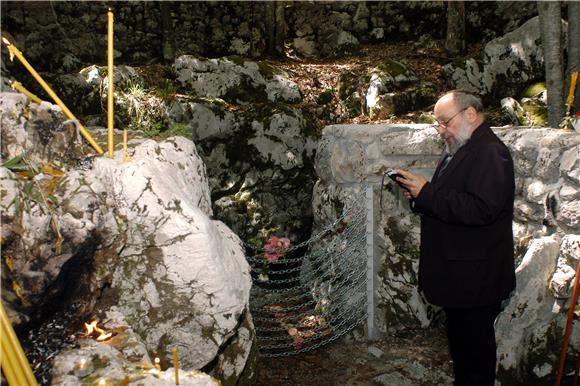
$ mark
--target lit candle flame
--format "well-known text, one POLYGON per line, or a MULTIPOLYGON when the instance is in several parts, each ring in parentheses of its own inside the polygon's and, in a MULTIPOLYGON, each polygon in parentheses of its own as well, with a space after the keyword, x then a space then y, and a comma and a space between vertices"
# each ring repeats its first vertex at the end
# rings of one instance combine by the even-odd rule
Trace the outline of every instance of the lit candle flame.
POLYGON ((11 43, 4 37, 2 37, 2 39, 3 43, 7 45, 11 45, 11 43))
POLYGON ((93 321, 89 323, 84 323, 86 330, 87 328, 87 333, 88 335, 92 334, 95 329, 97 322, 98 321, 93 321))
POLYGON ((100 333, 102 334, 98 336, 96 340, 99 341, 103 341, 111 337, 112 335, 112 333, 108 332, 110 333, 100 333))
POLYGON ((86 363, 86 359, 85 358, 81 358, 80 363, 80 368, 83 368, 86 363))
POLYGON ((84 323, 85 327, 87 331, 87 335, 91 335, 94 331, 95 332, 99 333, 99 336, 95 339, 98 341, 103 341, 111 337, 112 333, 111 332, 107 332, 97 326, 97 322, 96 320, 89 323, 84 323))

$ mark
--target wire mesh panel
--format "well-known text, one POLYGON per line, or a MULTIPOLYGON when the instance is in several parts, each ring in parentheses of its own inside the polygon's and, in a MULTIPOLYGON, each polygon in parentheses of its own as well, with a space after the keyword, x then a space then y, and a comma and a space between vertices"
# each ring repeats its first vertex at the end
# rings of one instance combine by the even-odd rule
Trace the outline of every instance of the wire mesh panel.
POLYGON ((367 261, 365 189, 361 189, 360 194, 345 205, 339 218, 308 240, 294 246, 286 247, 287 240, 273 239, 280 246, 272 245, 260 250, 247 245, 247 251, 252 252, 248 259, 252 269, 253 284, 251 294, 251 310, 262 355, 269 357, 292 355, 316 349, 338 338, 366 320, 367 294, 367 261))

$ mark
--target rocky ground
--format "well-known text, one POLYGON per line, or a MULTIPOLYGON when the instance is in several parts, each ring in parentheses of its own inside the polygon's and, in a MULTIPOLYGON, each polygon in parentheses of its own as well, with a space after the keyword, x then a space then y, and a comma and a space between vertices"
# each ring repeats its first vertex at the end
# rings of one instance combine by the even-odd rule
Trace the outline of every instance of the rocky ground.
MULTIPOLYGON (((341 115, 340 106, 336 92, 332 92, 332 100, 324 106, 324 112, 316 114, 316 110, 321 108, 320 98, 327 90, 336 91, 340 76, 346 73, 364 74, 389 59, 402 62, 411 69, 419 79, 432 83, 441 94, 447 90, 442 70, 443 66, 454 59, 448 56, 443 47, 444 41, 433 41, 426 47, 420 47, 412 43, 406 42, 364 46, 358 55, 329 60, 303 60, 291 57, 284 61, 273 61, 274 65, 283 69, 289 74, 290 79, 297 83, 304 97, 303 108, 313 113, 308 116, 317 118, 316 125, 321 128, 328 124, 336 123, 328 119, 333 115, 341 115)), ((393 115, 387 119, 379 120, 375 119, 371 120, 368 115, 363 114, 338 123, 349 123, 360 124, 371 123, 375 124, 404 123, 415 123, 423 111, 412 111, 406 114, 398 116, 393 115)), ((500 126, 505 123, 498 102, 498 106, 487 106, 487 112, 494 125, 500 126)), ((466 57, 482 49, 479 44, 474 44, 467 47, 466 57)))
POLYGON ((427 329, 409 329, 387 337, 375 342, 355 342, 349 339, 342 339, 311 352, 287 357, 261 358, 257 386, 331 386, 335 385, 348 386, 444 386, 452 384, 452 369, 444 331, 438 327, 427 329))

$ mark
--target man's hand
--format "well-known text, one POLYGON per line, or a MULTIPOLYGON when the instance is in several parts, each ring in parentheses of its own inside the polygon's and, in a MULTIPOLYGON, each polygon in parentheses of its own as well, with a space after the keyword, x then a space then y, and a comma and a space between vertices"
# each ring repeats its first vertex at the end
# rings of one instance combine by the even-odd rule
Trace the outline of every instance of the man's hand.
POLYGON ((404 188, 403 192, 405 197, 410 199, 418 196, 421 190, 427 182, 427 181, 423 176, 411 173, 407 171, 403 170, 397 170, 397 172, 401 174, 404 178, 398 177, 397 182, 404 188))

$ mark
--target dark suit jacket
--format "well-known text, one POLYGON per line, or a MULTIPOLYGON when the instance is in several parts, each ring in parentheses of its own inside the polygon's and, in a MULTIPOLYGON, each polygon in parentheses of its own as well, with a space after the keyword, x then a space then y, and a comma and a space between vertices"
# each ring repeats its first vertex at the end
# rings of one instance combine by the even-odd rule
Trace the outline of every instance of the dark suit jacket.
POLYGON ((490 305, 507 298, 515 286, 512 225, 514 196, 514 177, 513 162, 508 149, 485 122, 474 131, 470 140, 456 152, 442 175, 438 176, 441 161, 435 172, 433 179, 425 185, 413 202, 413 210, 421 214, 421 247, 419 273, 419 284, 429 302, 444 307, 468 307, 490 305))

